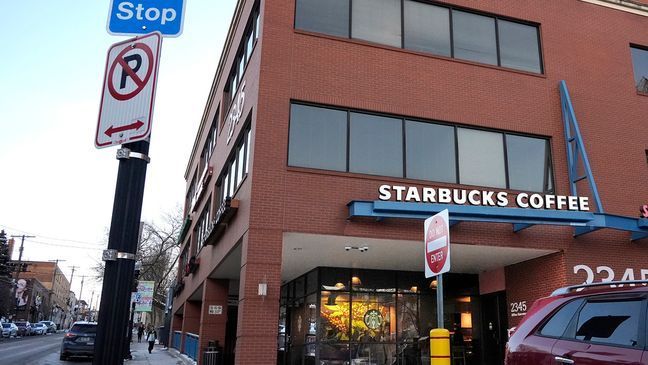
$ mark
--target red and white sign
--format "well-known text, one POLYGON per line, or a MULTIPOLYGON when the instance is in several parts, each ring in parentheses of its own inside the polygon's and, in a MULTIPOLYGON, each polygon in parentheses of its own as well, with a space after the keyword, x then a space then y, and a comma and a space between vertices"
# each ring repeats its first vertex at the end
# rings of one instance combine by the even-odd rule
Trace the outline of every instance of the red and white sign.
POLYGON ((426 278, 428 278, 442 274, 450 270, 450 246, 449 223, 449 217, 448 210, 446 209, 425 220, 424 229, 425 261, 425 272, 426 278))
POLYGON ((156 32, 117 43, 112 45, 108 52, 95 143, 96 148, 102 148, 120 144, 144 140, 150 135, 158 68, 162 37, 160 33, 156 32))

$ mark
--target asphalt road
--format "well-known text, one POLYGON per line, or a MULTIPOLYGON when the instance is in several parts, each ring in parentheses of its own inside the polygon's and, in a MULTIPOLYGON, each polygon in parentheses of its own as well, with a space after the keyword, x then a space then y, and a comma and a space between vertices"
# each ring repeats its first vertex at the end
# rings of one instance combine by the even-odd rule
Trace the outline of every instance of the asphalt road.
POLYGON ((32 336, 19 338, 3 339, 0 343, 0 365, 23 365, 46 364, 58 364, 58 356, 63 336, 63 332, 57 334, 50 334, 43 336, 32 336))

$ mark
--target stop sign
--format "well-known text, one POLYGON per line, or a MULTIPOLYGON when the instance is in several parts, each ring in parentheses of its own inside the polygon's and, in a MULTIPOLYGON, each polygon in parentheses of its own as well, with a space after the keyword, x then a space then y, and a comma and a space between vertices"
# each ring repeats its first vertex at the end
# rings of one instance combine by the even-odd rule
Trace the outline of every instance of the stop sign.
POLYGON ((450 271, 450 246, 448 210, 447 209, 425 220, 424 229, 425 261, 425 268, 426 278, 428 278, 450 271))

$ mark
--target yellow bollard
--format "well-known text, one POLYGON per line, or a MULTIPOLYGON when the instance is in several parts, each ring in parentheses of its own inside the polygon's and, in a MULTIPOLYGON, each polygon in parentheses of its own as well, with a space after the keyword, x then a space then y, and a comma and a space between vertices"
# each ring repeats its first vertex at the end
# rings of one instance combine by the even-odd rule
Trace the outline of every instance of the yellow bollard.
POLYGON ((450 332, 446 329, 441 329, 437 328, 430 331, 430 358, 431 356, 430 365, 451 365, 450 347, 450 332))

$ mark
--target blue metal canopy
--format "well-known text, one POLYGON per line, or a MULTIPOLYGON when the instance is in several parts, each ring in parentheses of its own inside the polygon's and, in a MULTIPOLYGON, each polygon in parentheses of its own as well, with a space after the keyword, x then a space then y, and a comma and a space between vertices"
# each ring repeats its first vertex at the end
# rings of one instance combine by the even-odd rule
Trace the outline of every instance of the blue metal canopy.
POLYGON ((631 241, 648 238, 648 219, 628 217, 602 213, 539 209, 529 209, 506 207, 476 206, 445 204, 400 202, 392 201, 354 201, 347 203, 349 211, 349 218, 365 217, 379 219, 387 218, 416 219, 425 219, 445 209, 449 209, 450 225, 462 222, 476 222, 509 223, 513 224, 513 231, 517 232, 533 225, 544 225, 571 226, 575 227, 575 236, 581 235, 584 230, 588 232, 599 229, 606 228, 631 232, 631 241))

